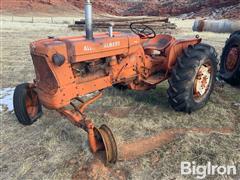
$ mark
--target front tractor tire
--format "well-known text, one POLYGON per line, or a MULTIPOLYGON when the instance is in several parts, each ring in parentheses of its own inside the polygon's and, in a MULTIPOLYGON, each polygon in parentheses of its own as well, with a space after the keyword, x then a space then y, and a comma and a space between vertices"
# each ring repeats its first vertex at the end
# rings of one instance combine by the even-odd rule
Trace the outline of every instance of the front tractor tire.
POLYGON ((39 101, 37 94, 33 89, 29 87, 31 85, 27 83, 17 85, 14 91, 13 100, 14 111, 17 118, 20 123, 24 125, 32 125, 35 121, 41 117, 42 113, 42 107, 39 101))
POLYGON ((233 33, 226 42, 225 46, 223 49, 222 55, 221 57, 220 72, 220 76, 228 83, 234 86, 240 85, 240 31, 237 31, 233 33))
POLYGON ((172 71, 172 74, 169 80, 169 87, 168 92, 169 102, 173 109, 184 112, 190 113, 201 108, 206 104, 209 99, 214 87, 216 77, 217 69, 217 54, 214 48, 206 44, 196 44, 198 45, 190 46, 184 50, 181 56, 177 58, 177 62, 175 66, 172 71))

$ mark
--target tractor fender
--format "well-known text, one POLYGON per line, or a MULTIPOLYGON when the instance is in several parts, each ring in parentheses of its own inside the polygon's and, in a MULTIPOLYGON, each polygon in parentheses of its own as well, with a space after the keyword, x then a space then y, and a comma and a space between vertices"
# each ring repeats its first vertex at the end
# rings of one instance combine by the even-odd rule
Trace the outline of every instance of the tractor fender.
POLYGON ((192 46, 200 43, 202 39, 200 38, 193 38, 195 39, 182 40, 178 40, 176 41, 170 46, 168 51, 169 51, 167 59, 168 59, 168 60, 165 65, 165 68, 169 70, 167 71, 171 71, 171 70, 175 64, 177 60, 177 56, 178 58, 182 53, 184 49, 192 45, 192 46))

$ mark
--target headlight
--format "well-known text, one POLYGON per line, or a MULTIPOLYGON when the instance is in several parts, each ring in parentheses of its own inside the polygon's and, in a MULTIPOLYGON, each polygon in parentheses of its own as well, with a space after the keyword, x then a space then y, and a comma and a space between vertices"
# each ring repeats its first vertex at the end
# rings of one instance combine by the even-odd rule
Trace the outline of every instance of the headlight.
POLYGON ((55 65, 59 66, 63 65, 65 61, 65 57, 62 55, 58 53, 57 53, 53 55, 52 60, 55 65))

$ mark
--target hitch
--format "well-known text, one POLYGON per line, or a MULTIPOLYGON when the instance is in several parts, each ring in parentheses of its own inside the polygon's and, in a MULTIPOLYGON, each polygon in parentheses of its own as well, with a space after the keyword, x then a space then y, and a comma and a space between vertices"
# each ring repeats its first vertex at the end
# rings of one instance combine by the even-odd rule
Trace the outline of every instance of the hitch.
POLYGON ((115 139, 110 129, 107 125, 103 125, 99 128, 96 128, 93 123, 90 119, 87 119, 87 117, 84 113, 88 106, 97 100, 103 95, 101 91, 97 95, 90 99, 86 101, 85 101, 78 97, 74 99, 80 101, 80 105, 78 106, 71 102, 70 104, 73 108, 74 109, 70 110, 65 107, 57 110, 57 111, 68 119, 76 126, 80 128, 81 128, 88 133, 88 139, 90 148, 92 153, 97 153, 101 151, 105 151, 105 160, 106 164, 111 163, 116 163, 118 154, 117 151, 117 147, 115 139))

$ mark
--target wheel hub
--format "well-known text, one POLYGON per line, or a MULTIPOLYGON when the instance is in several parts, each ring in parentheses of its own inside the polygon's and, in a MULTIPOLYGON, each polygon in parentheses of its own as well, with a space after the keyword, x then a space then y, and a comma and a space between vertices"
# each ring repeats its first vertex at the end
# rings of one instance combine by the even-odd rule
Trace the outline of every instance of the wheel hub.
POLYGON ((204 64, 199 68, 194 84, 194 96, 197 98, 201 97, 205 95, 209 88, 210 83, 211 79, 211 68, 210 64, 204 64))
POLYGON ((26 109, 28 114, 30 118, 34 118, 38 112, 38 105, 39 107, 37 95, 38 94, 34 93, 31 89, 29 90, 28 91, 26 95, 26 109))
POLYGON ((231 48, 227 57, 226 65, 226 69, 229 71, 230 71, 234 70, 237 65, 238 59, 238 55, 239 53, 237 48, 236 47, 232 47, 234 48, 231 48))

